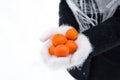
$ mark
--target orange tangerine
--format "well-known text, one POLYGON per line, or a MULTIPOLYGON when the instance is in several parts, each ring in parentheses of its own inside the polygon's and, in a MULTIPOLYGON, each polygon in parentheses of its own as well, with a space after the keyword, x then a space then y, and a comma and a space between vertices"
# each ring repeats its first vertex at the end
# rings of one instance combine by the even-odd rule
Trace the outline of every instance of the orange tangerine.
POLYGON ((49 47, 49 53, 50 55, 54 55, 54 53, 55 45, 54 47, 53 45, 49 47))
POLYGON ((69 53, 72 54, 77 50, 77 44, 72 40, 68 40, 65 45, 69 48, 69 53))
POLYGON ((72 28, 70 28, 70 29, 66 31, 65 35, 67 39, 72 40, 73 40, 77 39, 78 35, 78 33, 76 29, 72 28))
POLYGON ((60 57, 65 57, 69 55, 69 48, 67 46, 63 45, 57 45, 59 46, 55 47, 54 54, 55 56, 60 57))
POLYGON ((67 38, 62 34, 55 34, 52 38, 52 42, 54 46, 56 46, 61 44, 65 44, 67 42, 67 38))

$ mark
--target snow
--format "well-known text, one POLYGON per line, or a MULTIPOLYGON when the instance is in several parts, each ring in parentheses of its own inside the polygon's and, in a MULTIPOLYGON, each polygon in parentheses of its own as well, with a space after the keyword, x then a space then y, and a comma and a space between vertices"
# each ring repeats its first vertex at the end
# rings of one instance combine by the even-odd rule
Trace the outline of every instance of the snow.
POLYGON ((43 32, 47 29, 54 27, 58 27, 58 8, 59 0, 14 0, 0 0, 0 80, 74 80, 66 70, 50 70, 42 61, 40 54, 40 50, 44 43, 40 42, 39 38, 43 32))

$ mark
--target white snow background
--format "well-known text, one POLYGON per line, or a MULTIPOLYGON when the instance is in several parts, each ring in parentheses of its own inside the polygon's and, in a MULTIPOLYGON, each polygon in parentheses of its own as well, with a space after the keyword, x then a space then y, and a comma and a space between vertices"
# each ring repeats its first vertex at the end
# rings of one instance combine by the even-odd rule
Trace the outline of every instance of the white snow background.
POLYGON ((47 68, 42 61, 40 54, 40 50, 43 45, 43 43, 41 43, 39 39, 41 35, 45 30, 50 28, 53 27, 58 27, 58 13, 59 7, 58 9, 59 1, 60 0, 0 0, 0 80, 73 80, 72 78, 66 70, 58 70, 54 71, 47 68))

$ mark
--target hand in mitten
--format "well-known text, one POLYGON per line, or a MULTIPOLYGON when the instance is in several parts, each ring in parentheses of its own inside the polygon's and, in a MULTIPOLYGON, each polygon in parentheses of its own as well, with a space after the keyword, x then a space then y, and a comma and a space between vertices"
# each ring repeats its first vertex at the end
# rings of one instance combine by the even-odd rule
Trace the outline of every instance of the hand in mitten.
POLYGON ((87 37, 81 33, 79 34, 73 27, 67 26, 63 25, 65 26, 63 26, 56 28, 52 29, 45 34, 45 32, 42 38, 41 36, 41 41, 44 42, 46 42, 44 46, 42 47, 40 55, 41 53, 43 60, 49 67, 54 68, 69 68, 73 66, 80 66, 81 64, 81 67, 83 63, 88 56, 89 54, 92 50, 91 44, 90 43, 87 37), (72 32, 69 31, 71 30, 72 32))

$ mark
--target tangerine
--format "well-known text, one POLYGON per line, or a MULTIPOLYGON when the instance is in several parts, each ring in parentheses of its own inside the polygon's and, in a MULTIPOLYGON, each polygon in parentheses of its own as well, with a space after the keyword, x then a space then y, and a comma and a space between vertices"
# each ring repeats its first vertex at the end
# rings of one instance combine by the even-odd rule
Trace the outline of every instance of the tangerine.
POLYGON ((77 44, 72 40, 68 40, 65 45, 69 48, 69 53, 71 54, 75 52, 77 48, 77 44))
POLYGON ((58 46, 56 45, 65 44, 67 42, 67 38, 62 34, 56 34, 52 37, 52 41, 53 45, 58 46))
POLYGON ((50 55, 54 55, 54 53, 55 45, 54 47, 53 45, 49 47, 49 53, 50 55))
POLYGON ((72 28, 68 30, 67 30, 65 34, 66 38, 70 40, 74 40, 77 39, 78 35, 78 33, 76 29, 72 28))
POLYGON ((57 45, 59 46, 55 47, 54 54, 55 56, 60 57, 65 57, 69 55, 69 48, 67 46, 63 45, 57 45))

